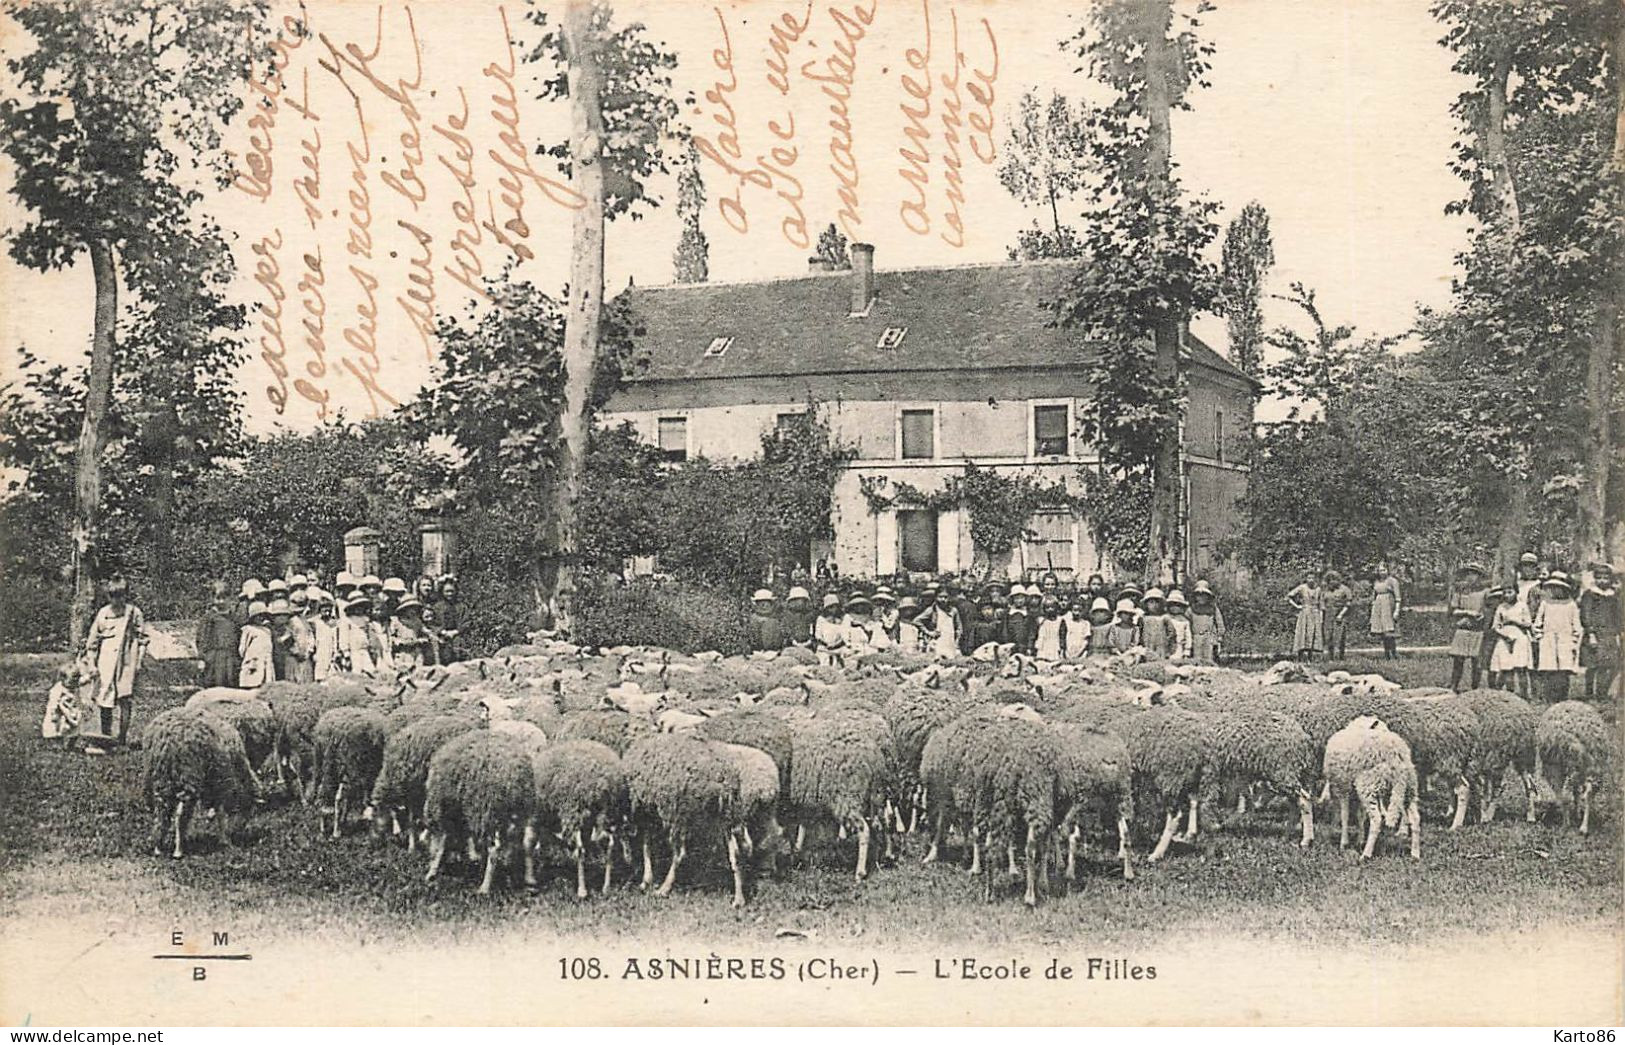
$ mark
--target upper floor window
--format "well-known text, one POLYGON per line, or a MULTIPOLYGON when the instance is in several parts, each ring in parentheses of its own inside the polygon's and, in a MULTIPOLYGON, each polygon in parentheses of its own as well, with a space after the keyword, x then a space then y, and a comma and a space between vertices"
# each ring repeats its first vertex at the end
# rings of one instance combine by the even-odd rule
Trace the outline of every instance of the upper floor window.
POLYGON ((667 461, 677 462, 685 461, 688 455, 687 417, 659 417, 657 424, 658 429, 657 436, 658 447, 667 461))
POLYGON ((1034 405, 1032 421, 1034 456, 1066 456, 1069 452, 1071 418, 1069 406, 1065 404, 1034 405))
POLYGON ((930 459, 935 457, 935 411, 931 409, 910 409, 901 411, 901 457, 905 459, 930 459))

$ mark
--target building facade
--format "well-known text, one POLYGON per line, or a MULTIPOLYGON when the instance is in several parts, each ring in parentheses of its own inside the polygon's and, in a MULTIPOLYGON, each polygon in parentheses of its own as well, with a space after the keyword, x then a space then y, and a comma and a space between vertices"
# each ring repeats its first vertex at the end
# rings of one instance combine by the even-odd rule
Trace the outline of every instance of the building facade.
MULTIPOLYGON (((833 491, 831 546, 807 549, 810 559, 831 558, 845 576, 883 576, 905 571, 1021 578, 1052 569, 1064 577, 1112 571, 1085 516, 1068 510, 1039 513, 1029 522, 1029 536, 1006 556, 991 557, 975 546, 964 511, 874 505, 864 489, 938 491, 970 463, 1007 474, 1023 473, 1086 496, 1086 474, 1099 460, 1076 434, 1078 410, 1089 389, 1085 369, 1089 346, 1077 331, 1056 326, 1044 304, 1062 293, 1071 267, 1061 263, 1020 263, 876 272, 871 246, 856 244, 852 269, 770 281, 640 288, 629 292, 648 364, 623 382, 601 418, 608 425, 627 424, 674 459, 739 460, 758 454, 763 433, 816 404, 839 440, 857 450, 833 491)), ((1185 440, 1185 571, 1209 576, 1227 571, 1218 549, 1233 524, 1235 502, 1246 489, 1247 469, 1240 455, 1250 431, 1256 385, 1200 341, 1187 337, 1189 385, 1185 440)))

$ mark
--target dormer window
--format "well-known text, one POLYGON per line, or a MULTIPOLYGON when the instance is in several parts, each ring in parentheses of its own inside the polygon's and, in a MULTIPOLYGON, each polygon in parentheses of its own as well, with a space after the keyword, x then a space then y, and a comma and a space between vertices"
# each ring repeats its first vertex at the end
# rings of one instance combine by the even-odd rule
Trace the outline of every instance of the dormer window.
POLYGON ((722 357, 735 340, 732 336, 713 338, 703 354, 703 358, 718 358, 722 357))
POLYGON ((908 327, 888 327, 883 332, 877 342, 876 349, 885 350, 896 349, 902 342, 908 331, 908 327))

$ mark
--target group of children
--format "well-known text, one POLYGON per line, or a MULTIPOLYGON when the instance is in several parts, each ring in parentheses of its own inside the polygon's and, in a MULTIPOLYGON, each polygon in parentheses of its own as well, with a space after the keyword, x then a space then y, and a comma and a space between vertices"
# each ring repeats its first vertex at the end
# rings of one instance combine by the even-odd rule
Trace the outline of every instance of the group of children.
POLYGON ((926 584, 916 591, 879 584, 870 592, 826 593, 816 609, 807 587, 791 586, 781 605, 775 593, 766 588, 754 592, 749 636, 753 650, 778 649, 794 644, 813 650, 824 663, 839 664, 867 652, 895 648, 944 657, 967 656, 988 645, 1005 645, 1038 659, 1062 660, 1141 647, 1154 659, 1176 658, 1217 664, 1226 627, 1214 593, 1206 581, 1197 581, 1188 600, 1182 590, 1140 589, 1131 583, 1110 591, 1101 575, 1093 575, 1084 589, 1063 593, 1056 575, 1046 574, 1039 585, 987 586, 978 597, 970 587, 952 578, 926 584))
POLYGON ((318 682, 335 673, 388 676, 454 660, 458 631, 457 584, 455 576, 420 577, 410 591, 400 577, 357 576, 341 570, 330 593, 312 577, 297 573, 262 584, 256 577, 244 581, 234 607, 222 596, 199 623, 197 645, 206 685, 255 689, 271 681, 318 682))
POLYGON ((1449 607, 1455 625, 1450 652, 1453 664, 1451 686, 1459 689, 1468 677, 1475 688, 1486 673, 1488 684, 1554 703, 1568 698, 1571 677, 1583 676, 1585 699, 1607 698, 1619 674, 1624 604, 1613 568, 1595 561, 1586 567, 1591 579, 1576 596, 1574 583, 1565 571, 1543 569, 1536 554, 1522 554, 1512 583, 1487 587, 1487 571, 1472 563, 1459 568, 1449 607))

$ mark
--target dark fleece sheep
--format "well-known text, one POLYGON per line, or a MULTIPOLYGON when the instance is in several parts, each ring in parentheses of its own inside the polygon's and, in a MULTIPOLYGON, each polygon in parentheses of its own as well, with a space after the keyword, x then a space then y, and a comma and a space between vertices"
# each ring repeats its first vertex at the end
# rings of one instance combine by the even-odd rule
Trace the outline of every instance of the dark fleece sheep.
POLYGON ((1459 697, 1477 716, 1480 727, 1477 773, 1474 785, 1479 797, 1480 821, 1487 824, 1495 819, 1498 792, 1508 768, 1514 769, 1525 789, 1526 819, 1532 822, 1535 818, 1536 773, 1537 761, 1535 741, 1541 713, 1527 701, 1508 691, 1496 689, 1477 689, 1463 692, 1459 697))
MULTIPOLYGON (((986 723, 987 739, 981 751, 993 753, 990 761, 969 763, 979 830, 988 853, 1024 844, 1025 868, 1025 905, 1035 906, 1044 844, 1062 812, 1062 767, 1065 762, 1059 737, 1047 724, 1016 718, 997 717, 986 723)), ((996 869, 986 867, 985 897, 993 899, 996 869)))
POLYGON ((1204 715, 1171 706, 1159 706, 1122 719, 1115 727, 1127 745, 1133 766, 1136 792, 1147 799, 1146 805, 1164 815, 1163 831, 1147 860, 1155 862, 1165 855, 1188 803, 1197 794, 1209 753, 1208 740, 1210 724, 1204 715))
POLYGON ((448 741, 432 756, 426 784, 425 816, 430 832, 430 860, 426 878, 432 881, 438 874, 449 845, 455 842, 485 853, 485 871, 478 891, 482 896, 491 892, 504 846, 520 849, 526 858, 526 880, 533 879, 528 839, 534 820, 536 793, 533 764, 534 747, 519 737, 486 730, 475 730, 448 741))
MULTIPOLYGON (((801 818, 797 840, 804 840, 807 818, 824 817, 857 834, 858 850, 855 877, 860 881, 868 876, 872 821, 884 811, 895 782, 895 759, 889 726, 878 712, 843 708, 789 720, 793 750, 790 782, 789 807, 801 818)), ((892 832, 885 832, 888 851, 893 841, 892 832)))
POLYGON ((257 792, 263 790, 257 773, 275 749, 276 725, 274 716, 267 702, 253 698, 242 700, 223 700, 203 703, 197 706, 233 726, 242 738, 257 792))
POLYGON ((364 706, 386 713, 396 705, 392 698, 377 696, 363 686, 349 682, 328 680, 322 683, 301 683, 279 682, 268 684, 260 690, 262 697, 271 707, 277 723, 277 777, 279 785, 297 788, 301 802, 309 801, 308 786, 313 783, 315 760, 315 726, 325 712, 339 707, 364 706))
POLYGON ((1591 797, 1598 785, 1612 779, 1611 768, 1614 756, 1612 734, 1597 709, 1583 702, 1571 700, 1555 704, 1543 711, 1537 731, 1537 751, 1542 771, 1558 798, 1565 827, 1571 823, 1572 809, 1577 806, 1580 811, 1579 834, 1589 834, 1591 797))
POLYGON ((648 888, 654 881, 651 843, 657 830, 664 831, 672 855, 666 876, 655 892, 657 896, 669 896, 690 842, 705 837, 726 838, 731 859, 737 863, 737 841, 734 832, 740 821, 740 782, 736 766, 713 742, 682 734, 656 734, 634 741, 623 756, 632 814, 640 835, 643 858, 643 887, 648 888))
MULTIPOLYGON (((1295 800, 1299 811, 1300 847, 1308 848, 1314 838, 1312 789, 1321 768, 1306 732, 1295 717, 1265 705, 1255 706, 1243 702, 1222 713, 1209 714, 1208 755, 1203 771, 1203 786, 1209 797, 1217 797, 1225 783, 1241 786, 1243 803, 1249 788, 1256 783, 1275 793, 1295 800)), ((1193 803, 1186 837, 1195 838, 1198 832, 1196 807, 1193 803)))
POLYGON ((179 859, 185 855, 185 836, 191 816, 198 808, 217 809, 222 844, 229 844, 229 826, 232 813, 244 813, 253 806, 256 794, 252 774, 242 739, 237 729, 221 718, 202 709, 180 707, 162 712, 148 724, 143 734, 144 764, 143 786, 147 803, 154 816, 153 855, 162 855, 165 835, 173 827, 172 858, 179 859))
POLYGON ((318 721, 313 734, 316 784, 315 800, 319 803, 319 834, 326 813, 330 808, 333 816, 332 838, 339 838, 346 813, 359 795, 364 802, 371 793, 380 771, 387 736, 384 716, 377 711, 358 707, 341 707, 325 712, 318 721))
POLYGON ((381 763, 370 799, 380 830, 388 823, 394 833, 400 833, 404 825, 409 851, 415 850, 418 830, 423 826, 427 776, 432 757, 444 744, 455 738, 480 727, 478 719, 465 714, 422 716, 387 736, 381 763))
POLYGON ((1061 740, 1061 790, 1064 812, 1062 823, 1068 842, 1065 878, 1075 881, 1077 846, 1080 834, 1087 822, 1101 823, 1109 830, 1115 829, 1118 839, 1118 858, 1122 861, 1123 877, 1131 881, 1134 876, 1131 854, 1130 826, 1134 818, 1132 788, 1132 764, 1126 743, 1117 735, 1103 728, 1071 722, 1057 722, 1050 725, 1061 740))
POLYGON ((539 813, 544 823, 556 829, 560 837, 570 846, 576 863, 578 900, 587 898, 586 853, 589 843, 601 842, 604 867, 601 892, 606 896, 611 886, 615 835, 627 818, 628 802, 626 777, 620 757, 610 747, 592 740, 572 740, 548 745, 536 752, 533 761, 539 813))
POLYGON ((1479 718, 1472 707, 1453 693, 1421 694, 1401 691, 1394 696, 1398 699, 1388 726, 1409 743, 1421 788, 1425 789, 1429 778, 1434 775, 1442 776, 1451 783, 1455 801, 1449 829, 1456 830, 1464 823, 1470 799, 1471 779, 1478 763, 1481 727, 1479 718))

